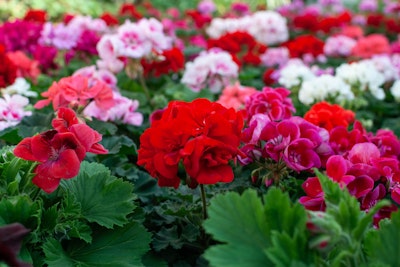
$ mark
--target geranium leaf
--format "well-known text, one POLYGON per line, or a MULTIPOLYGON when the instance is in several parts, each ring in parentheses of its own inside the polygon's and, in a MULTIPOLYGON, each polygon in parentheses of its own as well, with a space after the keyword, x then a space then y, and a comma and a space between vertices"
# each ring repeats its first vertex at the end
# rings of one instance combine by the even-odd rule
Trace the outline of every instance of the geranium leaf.
MULTIPOLYGON (((364 245, 366 253, 370 262, 376 264, 386 264, 389 266, 400 266, 400 258, 397 256, 400 255, 400 234, 399 230, 400 226, 400 212, 396 212, 391 215, 391 220, 384 220, 380 222, 379 229, 370 230, 366 235, 364 245)), ((372 265, 377 266, 379 265, 372 265)))
POLYGON ((37 216, 38 208, 38 203, 31 200, 28 196, 24 195, 19 195, 21 196, 3 197, 0 201, 0 225, 8 224, 18 222, 31 229, 32 230, 37 227, 38 220, 37 216))
POLYGON ((117 132, 118 128, 115 124, 107 122, 100 121, 96 119, 94 119, 90 121, 87 121, 87 124, 92 128, 99 132, 99 133, 103 135, 110 134, 108 135, 113 135, 117 132))
POLYGON ((43 248, 46 258, 46 263, 47 263, 49 267, 54 266, 63 266, 67 267, 72 266, 70 267, 75 266, 74 261, 67 254, 63 249, 61 244, 58 240, 54 239, 49 239, 45 244, 44 242, 43 248))
POLYGON ((45 260, 49 267, 67 266, 96 266, 100 267, 113 266, 130 267, 143 266, 141 260, 142 256, 149 250, 150 235, 143 226, 135 222, 131 222, 123 227, 117 227, 111 230, 100 229, 94 230, 92 243, 88 244, 78 240, 68 241, 63 247, 55 239, 50 239, 43 247, 46 258, 45 260))
POLYGON ((72 195, 81 206, 82 215, 87 221, 96 223, 107 228, 111 228, 115 225, 121 226, 127 222, 127 215, 131 213, 135 207, 133 203, 134 197, 132 184, 110 175, 110 171, 100 164, 83 162, 78 176, 72 179, 62 181, 61 185, 67 194, 72 195))
POLYGON ((31 116, 23 118, 19 125, 16 126, 19 135, 24 138, 33 136, 41 132, 43 132, 49 129, 51 124, 51 120, 53 119, 54 115, 53 113, 43 113, 36 111, 31 116))
MULTIPOLYGON (((272 232, 281 233, 285 233, 288 237, 296 242, 299 234, 305 235, 306 216, 306 212, 303 207, 298 204, 293 205, 290 200, 288 195, 275 188, 271 188, 265 197, 263 203, 255 191, 247 190, 241 195, 231 192, 224 195, 217 196, 211 200, 211 204, 209 210, 209 219, 205 221, 204 226, 207 232, 211 234, 216 240, 227 243, 225 244, 213 246, 205 252, 205 258, 214 266, 273 266, 274 262, 284 254, 288 256, 294 254, 290 252, 283 252, 279 249, 266 252, 273 244, 271 237, 272 232)), ((305 252, 306 255, 295 255, 301 261, 308 257, 306 242, 302 240, 303 247, 297 247, 297 251, 305 252)), ((306 240, 306 236, 299 238, 306 240)), ((273 241, 278 245, 279 241, 273 241)), ((283 248, 287 245, 281 244, 283 248)), ((293 262, 297 258, 292 258, 293 262)))
MULTIPOLYGON (((108 149, 108 154, 114 154, 121 153, 120 151, 125 148, 124 152, 129 152, 130 155, 131 154, 135 154, 136 152, 136 146, 133 141, 129 138, 123 135, 121 136, 113 136, 109 137, 109 136, 103 138, 102 143, 105 148, 108 149)), ((124 154, 128 154, 129 153, 124 153, 124 154)))

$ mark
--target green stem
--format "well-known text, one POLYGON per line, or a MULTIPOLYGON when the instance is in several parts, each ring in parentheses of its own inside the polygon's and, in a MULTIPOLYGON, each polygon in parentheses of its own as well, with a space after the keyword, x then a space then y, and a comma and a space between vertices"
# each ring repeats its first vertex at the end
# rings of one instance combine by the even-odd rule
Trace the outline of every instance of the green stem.
POLYGON ((41 188, 37 187, 33 193, 33 195, 32 200, 35 201, 39 195, 41 191, 41 188))
POLYGON ((143 91, 145 94, 150 106, 153 107, 151 100, 151 97, 150 92, 146 84, 143 74, 143 72, 141 71, 138 76, 138 79, 141 86, 143 90, 143 91))
POLYGON ((203 218, 204 220, 208 218, 207 212, 206 201, 206 196, 204 186, 203 184, 200 184, 200 188, 201 194, 202 204, 203 218))

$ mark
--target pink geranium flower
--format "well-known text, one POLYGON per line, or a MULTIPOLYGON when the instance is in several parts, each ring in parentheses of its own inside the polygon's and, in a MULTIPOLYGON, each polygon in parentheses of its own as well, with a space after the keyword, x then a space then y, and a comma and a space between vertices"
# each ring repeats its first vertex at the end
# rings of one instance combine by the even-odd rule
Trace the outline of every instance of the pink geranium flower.
POLYGON ((259 92, 254 88, 240 85, 239 82, 238 82, 231 86, 229 86, 229 85, 224 88, 217 102, 223 105, 228 108, 232 107, 236 109, 237 110, 243 109, 246 101, 251 95, 257 92, 259 92))
POLYGON ((391 49, 390 46, 388 39, 383 35, 379 34, 372 34, 370 35, 365 37, 358 40, 357 44, 353 47, 352 51, 352 55, 357 57, 364 58, 370 58, 375 55, 380 54, 390 54, 391 49))
POLYGON ((114 104, 112 89, 102 81, 98 81, 90 87, 88 78, 80 75, 76 75, 64 78, 62 78, 58 83, 54 81, 52 85, 47 91, 42 93, 42 96, 48 98, 39 101, 33 106, 39 110, 52 102, 54 110, 56 110, 61 107, 69 107, 86 106, 91 100, 95 101, 97 105, 103 108, 111 108, 114 104))

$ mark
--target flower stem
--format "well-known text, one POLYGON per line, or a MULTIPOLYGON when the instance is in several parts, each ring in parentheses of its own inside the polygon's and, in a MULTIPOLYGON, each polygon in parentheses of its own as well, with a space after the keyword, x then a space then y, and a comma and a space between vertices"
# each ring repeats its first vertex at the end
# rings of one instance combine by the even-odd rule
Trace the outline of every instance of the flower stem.
POLYGON ((207 212, 206 201, 206 196, 204 186, 203 184, 200 184, 200 188, 201 194, 202 204, 203 218, 204 220, 208 218, 207 212))
POLYGON ((150 106, 153 107, 153 104, 152 104, 150 92, 146 84, 144 77, 143 72, 141 71, 138 76, 138 79, 141 86, 143 90, 143 91, 145 94, 150 106))

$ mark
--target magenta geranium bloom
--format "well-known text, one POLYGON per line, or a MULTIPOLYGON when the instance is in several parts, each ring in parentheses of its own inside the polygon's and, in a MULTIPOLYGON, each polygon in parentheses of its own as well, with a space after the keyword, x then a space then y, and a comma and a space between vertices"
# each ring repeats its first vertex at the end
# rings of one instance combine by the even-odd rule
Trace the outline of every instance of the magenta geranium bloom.
POLYGON ((324 211, 326 207, 324 199, 324 193, 321 185, 318 178, 316 177, 309 177, 302 185, 302 187, 306 194, 306 196, 300 197, 299 201, 307 210, 320 211, 324 211))
POLYGON ((314 150, 314 144, 308 139, 303 138, 299 138, 291 143, 285 150, 283 155, 283 159, 290 168, 296 171, 300 171, 307 170, 313 168, 317 168, 321 167, 321 161, 318 155, 314 150))

